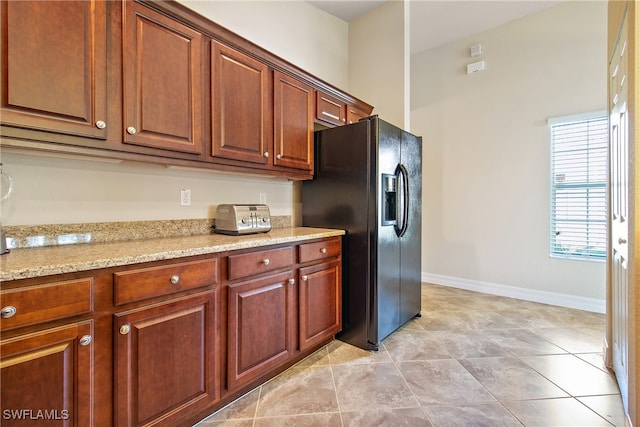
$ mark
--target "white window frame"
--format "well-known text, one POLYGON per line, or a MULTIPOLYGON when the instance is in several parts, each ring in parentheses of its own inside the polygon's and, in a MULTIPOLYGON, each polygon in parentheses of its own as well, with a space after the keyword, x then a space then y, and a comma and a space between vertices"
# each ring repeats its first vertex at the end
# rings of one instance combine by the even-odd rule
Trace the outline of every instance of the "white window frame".
POLYGON ((608 203, 607 194, 608 168, 608 116, 606 110, 590 113, 552 118, 548 119, 550 146, 550 240, 549 249, 551 257, 605 262, 606 256, 607 232, 606 215, 608 203), (582 140, 575 133, 571 134, 571 142, 564 137, 563 130, 573 129, 583 123, 586 134, 582 140), (589 126, 597 125, 602 126, 602 119, 605 123, 605 133, 600 132, 593 134, 588 134, 589 126), (580 140, 586 144, 577 148, 575 143, 580 140), (585 179, 577 178, 586 175, 585 179), (557 237, 564 234, 564 238, 557 237))

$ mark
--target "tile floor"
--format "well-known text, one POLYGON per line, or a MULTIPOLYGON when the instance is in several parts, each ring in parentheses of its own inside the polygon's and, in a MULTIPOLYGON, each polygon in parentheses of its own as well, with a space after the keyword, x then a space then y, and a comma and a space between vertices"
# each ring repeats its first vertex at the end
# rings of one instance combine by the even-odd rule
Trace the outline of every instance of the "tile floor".
POLYGON ((386 339, 378 352, 368 352, 339 341, 334 341, 280 375, 199 423, 197 427, 226 426, 416 426, 624 426, 623 409, 615 378, 604 368, 601 355, 605 331, 605 316, 597 314, 434 285, 423 284, 422 317, 414 319, 386 339))

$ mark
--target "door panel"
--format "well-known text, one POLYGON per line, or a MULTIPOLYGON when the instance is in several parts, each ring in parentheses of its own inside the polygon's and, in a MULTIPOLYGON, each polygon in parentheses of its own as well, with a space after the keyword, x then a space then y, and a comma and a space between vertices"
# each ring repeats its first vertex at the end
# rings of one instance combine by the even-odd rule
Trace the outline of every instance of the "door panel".
POLYGON ((277 166, 290 167, 309 171, 313 171, 313 96, 314 92, 311 87, 297 80, 276 71, 274 75, 274 152, 275 158, 273 163, 277 166))
POLYGON ((269 70, 267 65, 260 62, 228 47, 212 41, 211 46, 212 100, 212 130, 213 136, 212 157, 263 164, 269 163, 269 137, 271 118, 269 114, 269 70))
POLYGON ((629 188, 629 149, 628 84, 629 79, 628 58, 627 17, 625 16, 621 31, 621 36, 615 48, 609 70, 610 83, 610 182, 611 276, 612 362, 625 407, 628 410, 629 348, 629 254, 628 248, 629 228, 628 224, 629 218, 628 200, 629 188))
POLYGON ((107 121, 105 11, 105 1, 64 2, 44 1, 1 1, 0 8, 2 24, 1 75, 1 123, 18 127, 44 130, 105 140, 108 132, 105 126, 97 126, 98 121, 107 121))
POLYGON ((124 117, 124 142, 126 143, 196 154, 202 153, 202 118, 203 99, 202 56, 203 36, 197 32, 139 4, 132 2, 125 2, 125 23, 123 31, 124 57, 123 61, 124 117))
POLYGON ((233 389, 258 378, 290 358, 294 349, 292 340, 293 334, 293 285, 288 282, 294 277, 291 271, 261 279, 230 285, 228 289, 227 374, 228 388, 233 389))

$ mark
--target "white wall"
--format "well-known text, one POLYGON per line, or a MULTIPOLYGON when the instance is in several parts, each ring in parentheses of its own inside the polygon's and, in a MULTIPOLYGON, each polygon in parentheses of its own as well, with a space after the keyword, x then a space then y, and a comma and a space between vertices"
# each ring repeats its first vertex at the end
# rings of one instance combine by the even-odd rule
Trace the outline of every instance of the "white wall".
POLYGON ((605 291, 605 264, 549 258, 549 135, 546 120, 550 117, 602 110, 607 107, 606 42, 606 1, 586 2, 571 1, 454 43, 412 56, 411 81, 412 95, 412 132, 424 137, 423 160, 423 271, 429 279, 465 286, 487 287, 542 299, 555 298, 552 294, 576 296, 587 307, 604 309, 605 291), (487 70, 466 76, 466 65, 478 59, 485 59, 487 70), (483 53, 480 58, 469 58, 469 46, 482 43, 483 53))
MULTIPOLYGON (((139 220, 200 218, 212 217, 211 207, 223 202, 240 203, 258 203, 260 192, 267 193, 267 200, 273 215, 294 215, 299 200, 294 200, 293 183, 261 177, 249 177, 204 171, 169 169, 157 165, 137 163, 101 163, 82 158, 33 156, 27 152, 19 153, 2 150, 0 157, 4 169, 14 177, 15 190, 10 199, 2 202, 1 220, 4 225, 27 225, 139 220), (179 196, 181 187, 192 189, 192 207, 180 207, 179 196)), ((278 1, 191 1, 181 1, 214 21, 342 89, 347 90, 348 24, 304 2, 278 1)))

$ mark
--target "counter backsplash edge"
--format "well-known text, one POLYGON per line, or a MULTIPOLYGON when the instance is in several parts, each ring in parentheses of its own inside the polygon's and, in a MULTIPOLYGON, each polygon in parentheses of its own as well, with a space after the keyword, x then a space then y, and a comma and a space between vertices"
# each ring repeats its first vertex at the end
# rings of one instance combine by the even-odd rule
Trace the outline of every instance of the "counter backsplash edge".
MULTIPOLYGON (((216 220, 210 218, 199 219, 163 220, 90 223, 2 226, 7 240, 7 248, 12 249, 30 248, 39 247, 89 243, 101 243, 167 237, 175 237, 210 234, 216 220)), ((272 228, 287 228, 293 225, 292 216, 271 216, 272 228)))

